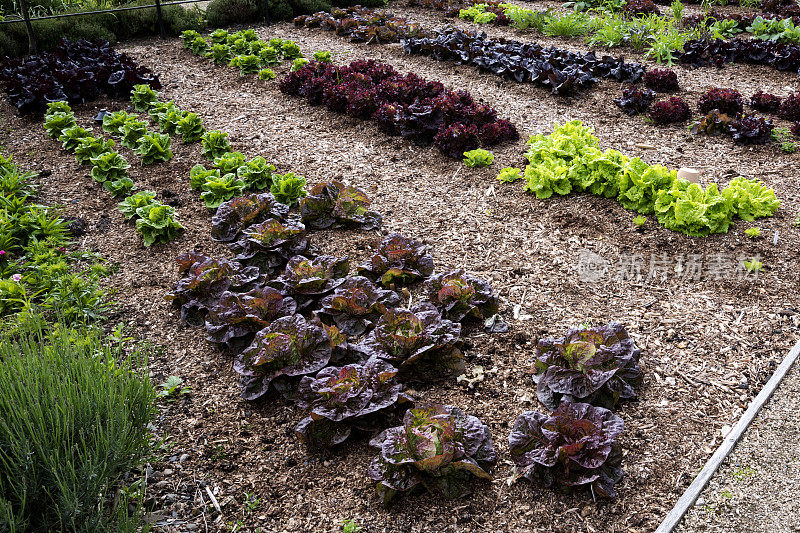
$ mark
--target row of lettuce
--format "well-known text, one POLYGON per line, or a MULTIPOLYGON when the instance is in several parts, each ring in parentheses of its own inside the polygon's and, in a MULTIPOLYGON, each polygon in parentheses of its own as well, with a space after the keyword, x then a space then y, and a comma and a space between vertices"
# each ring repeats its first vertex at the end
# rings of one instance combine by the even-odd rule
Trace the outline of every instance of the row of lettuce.
POLYGON ((727 232, 734 218, 750 221, 773 215, 780 205, 775 193, 756 180, 737 177, 721 190, 715 182, 704 187, 677 177, 677 172, 660 165, 650 165, 638 158, 630 158, 612 148, 602 152, 592 130, 576 120, 560 125, 556 125, 552 134, 532 136, 528 142, 528 150, 525 155, 528 163, 524 171, 512 168, 505 169, 498 177, 501 181, 512 182, 522 178, 526 180, 525 189, 540 198, 550 198, 553 194, 566 195, 572 192, 585 192, 618 200, 622 206, 645 215, 653 215, 666 228, 692 236, 705 236, 710 234, 727 232))
POLYGON ((150 455, 150 430, 155 395, 147 369, 147 351, 124 341, 118 328, 112 339, 104 337, 100 329, 111 307, 99 282, 113 270, 96 254, 74 249, 72 240, 84 231, 83 220, 62 217, 59 209, 37 203, 36 173, 24 171, 0 153, 0 337, 0 408, 4 414, 0 430, 0 530, 41 532, 58 530, 135 532, 141 525, 141 512, 124 489, 133 482, 130 472, 150 455))

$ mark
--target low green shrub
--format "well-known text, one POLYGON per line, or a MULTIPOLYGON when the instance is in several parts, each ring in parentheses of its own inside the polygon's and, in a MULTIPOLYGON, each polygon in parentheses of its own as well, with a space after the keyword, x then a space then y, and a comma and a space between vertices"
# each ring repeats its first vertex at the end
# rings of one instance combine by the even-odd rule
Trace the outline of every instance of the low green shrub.
POLYGON ((148 351, 136 349, 127 356, 123 344, 104 341, 96 329, 75 330, 56 324, 46 332, 40 322, 31 321, 33 331, 15 339, 4 339, 0 348, 0 408, 4 415, 0 427, 0 531, 44 532, 49 531, 133 532, 138 530, 142 517, 130 513, 124 492, 117 493, 124 475, 141 463, 150 450, 148 425, 154 413, 155 394, 146 369, 148 351))

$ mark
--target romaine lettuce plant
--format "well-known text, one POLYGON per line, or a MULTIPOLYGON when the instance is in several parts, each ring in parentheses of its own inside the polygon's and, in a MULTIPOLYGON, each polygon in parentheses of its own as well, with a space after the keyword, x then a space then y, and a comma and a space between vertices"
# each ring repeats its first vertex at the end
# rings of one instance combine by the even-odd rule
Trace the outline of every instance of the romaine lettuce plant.
POLYGON ((181 136, 183 143, 192 143, 200 140, 205 132, 205 131, 202 121, 197 113, 190 112, 184 114, 177 123, 176 129, 176 133, 181 136))
POLYGON ((190 186, 192 190, 202 190, 206 182, 210 179, 219 179, 221 175, 219 169, 206 169, 206 167, 201 164, 195 164, 190 171, 190 186))
POLYGON ((636 398, 638 388, 642 385, 643 375, 638 364, 640 351, 623 327, 616 322, 600 327, 570 330, 565 337, 556 339, 542 339, 537 343, 534 367, 534 380, 537 386, 537 397, 541 403, 550 409, 554 409, 564 402, 583 402, 612 409, 619 400, 636 398))
POLYGON ((64 130, 76 126, 75 118, 73 113, 55 112, 46 116, 44 122, 44 127, 48 136, 57 139, 61 136, 64 130))
POLYGON ((388 361, 398 368, 406 376, 429 380, 464 373, 463 355, 459 348, 461 341, 461 325, 442 318, 438 310, 430 302, 421 302, 410 309, 398 308, 387 310, 377 322, 375 328, 354 348, 369 357, 377 357, 388 361))
POLYGON ((54 101, 48 103, 46 107, 45 117, 48 117, 53 114, 59 112, 65 113, 69 114, 74 112, 71 107, 67 101, 54 101))
POLYGON ((523 178, 522 171, 521 169, 514 167, 504 167, 500 172, 497 177, 498 180, 504 183, 511 183, 518 180, 523 178))
POLYGON ((280 54, 279 50, 271 46, 268 46, 259 51, 259 57, 264 65, 268 66, 280 64, 280 54))
POLYGON ((74 150, 77 161, 82 164, 86 164, 90 162, 91 158, 100 156, 101 154, 112 152, 115 145, 114 140, 103 140, 102 138, 86 137, 79 141, 74 150))
POLYGON ((149 165, 158 162, 164 162, 170 160, 173 154, 170 148, 171 144, 171 139, 169 135, 151 132, 143 135, 139 140, 136 148, 134 151, 136 154, 141 156, 143 165, 149 165))
POLYGON ((268 391, 270 385, 275 378, 289 379, 316 373, 329 363, 332 352, 330 337, 322 326, 312 321, 308 321, 301 315, 296 315, 279 318, 257 333, 253 343, 238 356, 234 364, 234 369, 241 375, 240 382, 243 398, 250 400, 258 399, 268 391))
POLYGON ((271 322, 280 317, 294 315, 296 311, 296 304, 292 298, 284 297, 277 291, 269 287, 262 287, 243 293, 224 292, 217 303, 208 312, 205 319, 205 325, 208 341, 223 346, 233 353, 238 353, 251 344, 257 332, 269 326, 271 322))
POLYGON ((276 200, 289 206, 297 204, 300 198, 304 197, 308 194, 304 187, 306 186, 306 179, 302 176, 298 176, 293 172, 289 172, 283 175, 277 174, 272 174, 272 183, 270 191, 276 200))
POLYGON ((177 282, 173 291, 166 295, 166 299, 172 301, 173 306, 180 309, 182 319, 188 324, 195 327, 203 327, 207 311, 215 306, 223 294, 230 289, 242 289, 247 290, 250 283, 259 279, 260 273, 256 267, 244 267, 238 262, 211 258, 202 254, 190 252, 179 256, 176 260, 180 273, 185 275, 177 282))
POLYGON ((91 173, 92 178, 99 183, 103 183, 107 181, 115 181, 128 176, 127 170, 130 166, 126 159, 117 152, 107 152, 96 157, 89 158, 93 166, 91 173))
POLYGON ((257 55, 247 54, 233 56, 228 66, 235 67, 239 67, 241 75, 257 73, 261 67, 261 60, 257 55))
POLYGON ((617 439, 624 427, 623 420, 609 410, 584 403, 563 403, 550 416, 534 411, 523 412, 516 420, 509 438, 510 453, 516 466, 516 478, 523 477, 531 481, 539 480, 547 487, 557 487, 567 490, 580 486, 589 486, 595 496, 610 498, 615 497, 614 485, 622 478, 622 454, 617 439))
POLYGON ((266 81, 271 80, 276 78, 276 74, 273 70, 268 68, 263 69, 259 70, 258 75, 259 80, 266 81))
POLYGON ((211 59, 214 63, 219 64, 228 63, 231 58, 231 51, 228 45, 224 44, 217 43, 212 45, 205 55, 206 58, 211 59))
POLYGON ((404 416, 402 426, 387 429, 370 441, 371 446, 378 448, 379 452, 369 465, 368 476, 377 482, 377 490, 385 505, 399 492, 409 492, 420 487, 449 499, 456 499, 470 493, 475 484, 473 476, 490 480, 494 479, 488 472, 498 460, 488 427, 474 416, 466 415, 456 407, 446 405, 426 404, 407 410, 404 416))
POLYGON ((292 60, 303 57, 303 55, 298 44, 291 40, 283 40, 280 46, 280 51, 283 59, 288 60, 292 60))
POLYGON ((297 255, 288 260, 284 274, 273 280, 267 281, 269 285, 279 290, 285 295, 292 296, 297 302, 299 310, 307 307, 338 287, 345 281, 349 271, 349 260, 345 257, 338 257, 327 255, 318 256, 311 259, 297 255))
MULTIPOLYGON (((131 116, 125 111, 121 110, 106 115, 103 117, 102 124, 102 128, 105 132, 115 136, 121 136, 121 128, 131 116)), ((134 114, 133 118, 137 118, 134 114)))
POLYGON ((493 292, 490 284, 485 280, 468 275, 462 270, 456 270, 450 272, 434 275, 425 282, 425 289, 429 300, 442 311, 444 317, 456 322, 460 322, 466 318, 472 318, 484 320, 496 314, 499 308, 499 301, 493 292))
POLYGON ((396 307, 401 302, 397 292, 382 289, 366 278, 361 276, 353 276, 346 279, 343 284, 336 288, 333 294, 326 296, 320 303, 320 309, 317 313, 323 320, 332 321, 343 334, 354 336, 360 336, 373 326, 376 321, 389 309, 396 307))
POLYGON ((226 153, 231 152, 231 147, 227 133, 217 130, 212 130, 205 133, 202 138, 202 150, 201 155, 206 158, 212 161, 226 153))
POLYGON ((149 112, 154 121, 156 121, 162 132, 168 135, 172 135, 176 134, 179 121, 184 117, 184 112, 177 107, 172 101, 165 103, 158 103, 153 105, 149 112))
POLYGON ((175 239, 180 231, 185 228, 174 218, 175 212, 173 207, 155 202, 139 208, 136 213, 139 218, 136 221, 136 228, 143 238, 143 244, 148 247, 154 244, 167 243, 175 239))
POLYGON ((245 189, 253 191, 260 190, 269 189, 273 183, 272 174, 275 170, 274 165, 267 163, 263 157, 258 156, 248 161, 244 162, 237 170, 238 177, 245 183, 245 189))
POLYGON ((128 197, 118 204, 118 209, 124 216, 126 220, 128 220, 136 216, 136 212, 140 208, 153 203, 156 193, 152 191, 141 191, 136 194, 128 197))
POLYGON ((143 84, 134 85, 131 94, 131 98, 130 98, 132 105, 137 112, 147 112, 154 103, 158 102, 158 93, 156 92, 147 85, 143 84))
POLYGON ((241 195, 244 189, 244 182, 236 178, 235 174, 231 173, 221 176, 209 176, 205 181, 201 187, 202 191, 201 196, 207 208, 211 209, 215 209, 224 202, 236 196, 241 195))
POLYGON ((364 264, 358 267, 359 274, 374 280, 379 280, 385 287, 395 283, 407 283, 428 277, 433 273, 434 265, 432 257, 428 254, 427 249, 422 243, 413 239, 407 238, 399 234, 390 234, 381 243, 376 253, 364 264))
POLYGON ((62 133, 58 139, 62 144, 62 149, 69 151, 74 151, 75 149, 84 139, 93 138, 93 136, 90 132, 83 128, 78 126, 73 126, 62 131, 62 133))
POLYGON ((309 227, 316 229, 344 226, 351 226, 366 230, 375 229, 380 226, 382 218, 379 213, 369 210, 370 201, 362 190, 337 181, 319 183, 312 188, 309 195, 301 200, 300 209, 303 222, 309 227))
POLYGON ((240 166, 244 164, 246 160, 244 155, 240 152, 228 152, 214 159, 213 164, 215 168, 219 169, 222 174, 234 173, 235 174, 240 166))
POLYGON ((255 265, 263 272, 270 276, 283 269, 289 258, 308 251, 309 241, 306 235, 305 226, 294 219, 283 221, 273 218, 269 218, 259 223, 250 226, 245 229, 241 238, 236 242, 231 244, 231 248, 238 253, 237 260, 249 265, 255 265))
POLYGON ((402 385, 396 382, 397 369, 382 360, 370 359, 362 365, 354 364, 338 367, 329 367, 322 369, 315 377, 307 376, 303 377, 298 387, 297 400, 298 407, 309 412, 309 416, 303 419, 295 429, 296 436, 308 446, 328 448, 345 441, 350 435, 353 428, 367 430, 372 429, 381 418, 400 401, 408 400, 406 396, 401 394, 402 385))
POLYGON ((237 240, 241 235, 243 230, 268 218, 273 218, 283 222, 290 210, 286 205, 276 201, 269 192, 260 194, 253 194, 234 198, 220 205, 212 219, 211 238, 219 242, 231 242, 237 240))
POLYGON ((129 196, 135 187, 133 181, 128 177, 123 177, 116 180, 108 180, 102 183, 104 188, 111 193, 112 197, 120 197, 129 196))
POLYGON ((146 123, 137 119, 133 115, 121 126, 120 131, 121 135, 120 144, 124 147, 134 150, 137 148, 139 141, 148 131, 146 123))

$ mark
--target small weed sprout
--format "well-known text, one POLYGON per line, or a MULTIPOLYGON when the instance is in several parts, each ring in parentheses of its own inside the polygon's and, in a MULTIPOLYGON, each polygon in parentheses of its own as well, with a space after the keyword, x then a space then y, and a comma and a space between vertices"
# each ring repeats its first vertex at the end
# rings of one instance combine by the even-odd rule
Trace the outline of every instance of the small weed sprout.
POLYGON ((166 398, 169 402, 180 396, 185 395, 190 393, 191 389, 192 388, 183 386, 184 380, 177 376, 169 376, 164 383, 159 386, 160 389, 157 394, 157 398, 166 398))
POLYGON ((363 529, 361 526, 357 525, 353 519, 345 519, 342 524, 342 533, 357 533, 363 529))
POLYGON ((746 236, 753 240, 755 240, 760 237, 760 228, 758 227, 753 227, 745 230, 745 232, 746 236))

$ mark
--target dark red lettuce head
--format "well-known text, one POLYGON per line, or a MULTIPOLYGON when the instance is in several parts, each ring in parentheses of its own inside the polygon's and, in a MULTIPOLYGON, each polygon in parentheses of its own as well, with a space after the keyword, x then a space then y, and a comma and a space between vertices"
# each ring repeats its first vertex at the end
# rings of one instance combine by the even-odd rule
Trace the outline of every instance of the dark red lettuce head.
POLYGON ((356 348, 361 351, 368 357, 376 357, 387 360, 400 369, 404 376, 425 380, 430 380, 451 375, 457 376, 464 373, 463 355, 459 348, 461 341, 461 325, 442 318, 438 310, 430 302, 422 302, 411 309, 397 308, 389 310, 378 320, 374 329, 356 348))
POLYGON ((378 449, 378 454, 372 461, 368 470, 369 477, 377 482, 377 491, 386 504, 399 492, 409 492, 417 488, 423 488, 449 499, 455 499, 470 493, 475 484, 474 477, 492 480, 488 471, 498 461, 489 430, 477 417, 466 415, 456 407, 446 405, 426 404, 406 411, 402 426, 387 429, 370 441, 370 445, 378 449))
POLYGON ((331 447, 344 441, 350 435, 352 428, 369 429, 375 425, 377 412, 383 413, 396 406, 397 402, 408 400, 401 392, 402 387, 395 379, 398 370, 380 359, 370 359, 362 365, 354 364, 341 367, 326 367, 314 377, 307 376, 302 379, 298 387, 297 404, 301 409, 310 411, 309 416, 302 420, 295 430, 298 437, 306 444, 315 447, 331 447))
POLYGON ((342 183, 338 181, 332 181, 319 184, 312 188, 309 195, 301 200, 300 209, 303 222, 309 227, 315 229, 323 229, 333 227, 354 227, 366 230, 376 229, 380 226, 382 219, 380 214, 369 209, 371 203, 366 194, 360 189, 342 183))
POLYGON ((177 257, 178 269, 186 275, 177 282, 173 291, 166 295, 166 299, 171 300, 174 306, 180 309, 182 319, 191 326, 200 327, 204 325, 204 318, 207 311, 215 305, 223 293, 231 289, 245 289, 251 284, 259 279, 260 273, 256 267, 244 267, 238 262, 211 258, 202 254, 191 252, 177 257))
POLYGON ((775 114, 779 110, 782 100, 779 96, 761 91, 757 91, 751 98, 749 104, 752 108, 763 112, 775 114))
POLYGON ((468 317, 479 319, 486 319, 496 314, 499 309, 499 302, 488 282, 482 279, 467 275, 463 270, 458 270, 432 276, 425 284, 425 290, 430 301, 442 311, 444 317, 454 321, 459 322, 468 317))
POLYGON ((619 400, 636 398, 643 376, 638 364, 640 351, 621 324, 614 323, 594 328, 570 330, 563 339, 543 339, 537 344, 534 368, 537 396, 540 402, 550 409, 554 409, 562 403, 578 401, 613 409, 619 400))
POLYGON ((765 144, 769 143, 772 139, 772 132, 774 128, 772 121, 755 115, 743 115, 737 120, 730 123, 730 131, 736 144, 744 145, 765 144))
POLYGON ((642 89, 637 87, 630 87, 624 89, 621 97, 614 100, 615 104, 626 114, 632 116, 645 113, 649 110, 656 94, 651 90, 647 88, 642 89))
POLYGON ((735 116, 743 110, 744 99, 740 93, 734 89, 717 88, 713 88, 701 95, 698 104, 698 110, 703 114, 707 114, 715 109, 724 114, 735 116))
POLYGON ((333 291, 345 281, 349 271, 349 260, 345 257, 338 258, 327 254, 310 259, 303 256, 292 257, 288 262, 283 275, 267 283, 280 291, 285 295, 294 296, 301 310, 316 301, 322 296, 333 291))
POLYGON ((320 303, 320 309, 316 314, 327 321, 332 321, 343 334, 354 336, 359 336, 372 327, 374 323, 389 309, 396 307, 400 301, 399 296, 393 291, 382 289, 365 277, 355 276, 346 279, 332 294, 325 297, 320 303))
POLYGON ((331 356, 331 340, 324 328, 312 321, 308 321, 300 314, 277 319, 266 328, 257 333, 251 345, 238 356, 234 364, 234 369, 241 375, 240 382, 243 398, 250 400, 254 400, 266 394, 272 381, 278 378, 292 378, 316 373, 329 363, 331 356))
POLYGON ((433 273, 434 267, 433 259, 427 252, 427 248, 420 242, 395 233, 388 235, 380 245, 378 251, 364 264, 358 267, 359 274, 378 281, 386 287, 394 283, 407 283, 415 281, 421 278, 427 278, 433 273))
POLYGON ((309 242, 304 225, 294 218, 283 221, 276 218, 269 218, 257 224, 252 225, 246 228, 237 242, 231 244, 231 249, 237 253, 236 259, 245 264, 257 266, 266 274, 271 276, 282 269, 290 257, 306 252, 309 246, 309 242))
POLYGON ((778 113, 781 118, 792 121, 796 121, 800 120, 800 92, 791 94, 785 99, 784 99, 779 108, 778 113))
POLYGON ((524 412, 516 420, 509 438, 510 453, 515 464, 517 478, 524 477, 530 481, 539 480, 547 487, 554 487, 569 490, 577 486, 589 486, 596 497, 615 498, 614 486, 622 477, 621 460, 622 456, 620 447, 616 440, 624 426, 623 420, 609 410, 584 403, 564 403, 549 416, 535 411, 524 412))
POLYGON ((285 220, 289 211, 289 207, 275 200, 269 192, 262 194, 255 194, 234 198, 220 205, 212 219, 212 226, 211 235, 213 240, 221 242, 231 242, 236 240, 240 237, 243 230, 249 226, 256 224, 268 218, 272 218, 281 221, 285 220))
POLYGON ((223 293, 216 305, 210 309, 206 317, 207 340, 213 343, 222 345, 232 352, 237 353, 250 344, 257 332, 269 326, 272 321, 278 318, 295 314, 296 310, 296 304, 292 298, 284 297, 276 290, 269 287, 262 287, 240 294, 229 292, 223 293))
POLYGON ((643 78, 643 81, 646 87, 654 91, 666 93, 677 91, 679 90, 679 84, 677 75, 674 71, 667 69, 659 69, 655 68, 646 72, 643 78))

